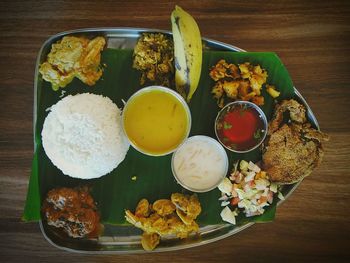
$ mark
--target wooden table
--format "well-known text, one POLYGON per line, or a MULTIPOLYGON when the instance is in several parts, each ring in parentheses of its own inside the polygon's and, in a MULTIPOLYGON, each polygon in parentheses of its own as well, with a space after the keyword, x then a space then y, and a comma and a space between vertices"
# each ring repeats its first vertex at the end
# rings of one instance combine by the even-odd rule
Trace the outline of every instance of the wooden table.
POLYGON ((43 238, 37 223, 22 223, 21 216, 25 200, 33 152, 33 80, 36 56, 42 44, 50 35, 66 30, 90 27, 142 27, 170 30, 170 14, 176 2, 165 3, 161 1, 108 1, 101 3, 85 1, 21 1, 13 0, 0 3, 0 166, 0 262, 7 262, 174 262, 342 262, 350 261, 349 243, 350 239, 350 103, 350 2, 343 1, 181 1, 177 3, 194 16, 200 27, 203 36, 232 44, 250 51, 273 51, 278 54, 286 66, 296 86, 306 99, 316 115, 323 131, 330 134, 331 140, 325 147, 325 157, 323 163, 300 186, 294 193, 278 210, 274 223, 258 224, 238 234, 218 242, 195 248, 175 252, 138 255, 89 256, 64 252, 53 247, 43 238))

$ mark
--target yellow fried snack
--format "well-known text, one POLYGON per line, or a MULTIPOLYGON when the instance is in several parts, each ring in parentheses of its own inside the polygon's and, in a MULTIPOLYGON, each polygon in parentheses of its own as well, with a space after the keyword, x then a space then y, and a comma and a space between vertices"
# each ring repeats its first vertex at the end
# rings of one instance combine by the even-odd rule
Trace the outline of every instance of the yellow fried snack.
MULTIPOLYGON (((225 103, 225 98, 232 101, 237 100, 241 100, 250 101, 260 106, 264 104, 264 98, 261 94, 262 89, 267 80, 268 72, 259 65, 253 65, 248 62, 237 65, 228 63, 222 58, 218 63, 211 68, 209 75, 215 82, 211 92, 216 100, 219 107, 222 108, 225 103)), ((280 93, 276 89, 274 86, 266 85, 266 91, 274 98, 278 97, 280 93)))
POLYGON ((140 200, 137 206, 135 211, 135 215, 139 217, 148 217, 150 215, 151 211, 151 207, 147 199, 143 199, 141 200, 140 200))
POLYGON ((170 200, 166 199, 161 199, 156 201, 155 201, 152 206, 153 210, 158 214, 161 216, 165 216, 170 214, 174 212, 176 207, 175 206, 170 200))
POLYGON ((150 251, 154 249, 159 244, 160 240, 160 236, 156 233, 150 233, 144 232, 142 235, 141 242, 142 246, 146 251, 150 251))
POLYGON ((271 85, 266 85, 266 89, 267 91, 271 96, 271 97, 275 98, 279 96, 280 94, 280 92, 276 90, 275 86, 271 85))
POLYGON ((63 88, 72 81, 75 76, 87 85, 91 86, 95 84, 102 74, 102 70, 100 66, 101 53, 106 43, 104 37, 97 37, 91 40, 82 37, 68 36, 64 36, 61 40, 54 44, 52 46, 51 50, 47 57, 47 61, 40 66, 39 71, 42 75, 43 79, 51 83, 54 90, 58 90, 59 88, 63 88))
POLYGON ((201 213, 201 207, 198 199, 196 195, 189 196, 177 193, 173 193, 171 197, 171 201, 175 204, 176 208, 176 212, 177 214, 180 218, 186 225, 190 225, 195 218, 201 213))
POLYGON ((256 95, 260 95, 263 83, 264 84, 265 84, 268 76, 266 71, 259 66, 261 65, 253 66, 248 62, 243 63, 245 64, 240 64, 239 67, 243 79, 245 79, 249 80, 251 88, 255 93, 256 95))
POLYGON ((130 223, 144 231, 141 241, 142 246, 146 250, 153 250, 158 245, 160 237, 170 235, 175 235, 180 238, 186 238, 191 233, 198 232, 199 227, 195 220, 202 210, 198 199, 196 195, 189 196, 178 193, 173 193, 170 200, 168 199, 162 199, 155 201, 152 206, 146 199, 141 199, 137 206, 134 215, 130 210, 126 210, 125 215, 126 220, 130 223))

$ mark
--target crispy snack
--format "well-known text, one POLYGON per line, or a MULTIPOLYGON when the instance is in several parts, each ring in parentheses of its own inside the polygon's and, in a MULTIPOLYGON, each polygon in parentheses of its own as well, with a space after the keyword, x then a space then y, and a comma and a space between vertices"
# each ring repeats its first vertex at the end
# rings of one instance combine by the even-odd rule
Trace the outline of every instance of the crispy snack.
MULTIPOLYGON (((260 106, 264 104, 264 98, 261 94, 262 89, 267 80, 268 75, 266 70, 259 65, 253 66, 248 62, 238 65, 228 63, 222 58, 210 71, 209 76, 216 82, 212 89, 212 93, 217 102, 219 107, 221 108, 225 105, 225 100, 239 100, 250 101, 260 106)), ((267 85, 267 92, 274 98, 278 97, 279 93, 274 86, 267 85)))
POLYGON ((69 236, 76 238, 80 238, 88 236, 91 237, 97 236, 100 228, 100 217, 97 211, 96 205, 87 188, 64 188, 57 188, 50 191, 43 203, 42 211, 46 219, 48 224, 58 228, 62 228, 69 236))
POLYGON ((145 232, 142 234, 141 243, 143 248, 148 251, 153 250, 154 250, 159 243, 160 241, 160 236, 156 233, 149 233, 145 232))
POLYGON ((152 206, 153 210, 158 214, 161 216, 164 216, 172 214, 175 210, 176 208, 175 206, 170 200, 166 199, 161 199, 156 201, 155 201, 152 206))
POLYGON ((328 135, 310 127, 312 126, 308 123, 305 115, 306 113, 305 107, 296 101, 292 99, 283 101, 276 105, 274 116, 272 120, 269 124, 269 128, 268 139, 264 142, 263 159, 263 168, 269 175, 272 181, 281 184, 290 184, 301 180, 310 174, 314 168, 318 166, 322 160, 323 154, 322 142, 330 140, 328 135), (287 111, 289 115, 290 123, 284 123, 283 117, 287 111))
POLYGON ((177 193, 175 193, 171 195, 171 201, 176 207, 176 212, 180 219, 187 225, 191 225, 194 219, 198 218, 197 217, 201 212, 201 207, 198 199, 196 195, 193 195, 189 197, 185 195, 177 193))
POLYGON ((45 80, 52 83, 52 89, 57 90, 63 88, 72 81, 75 76, 87 85, 91 86, 95 84, 102 74, 102 70, 100 66, 101 53, 106 43, 104 37, 97 37, 90 41, 90 40, 83 37, 66 36, 56 43, 53 44, 50 52, 47 57, 47 61, 40 66, 39 71, 45 80))
POLYGON ((126 221, 143 230, 144 232, 142 236, 141 243, 145 250, 152 250, 159 244, 160 237, 173 234, 182 239, 188 237, 189 234, 193 232, 198 232, 199 227, 195 220, 201 211, 201 207, 196 195, 189 196, 178 193, 173 193, 170 200, 166 199, 161 199, 154 202, 151 206, 146 199, 142 199, 137 206, 134 215, 129 209, 125 213, 126 221))
POLYGON ((133 68, 134 68, 142 72, 140 83, 141 85, 150 84, 154 84, 169 87, 174 87, 174 57, 173 44, 172 39, 165 35, 160 33, 143 33, 139 39, 134 49, 134 55, 133 68))

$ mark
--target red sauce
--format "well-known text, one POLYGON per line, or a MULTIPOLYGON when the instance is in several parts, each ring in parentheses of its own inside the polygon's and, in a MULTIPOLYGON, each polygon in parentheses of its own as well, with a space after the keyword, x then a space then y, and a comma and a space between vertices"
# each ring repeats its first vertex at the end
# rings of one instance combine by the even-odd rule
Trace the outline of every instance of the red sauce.
POLYGON ((216 131, 220 141, 228 148, 239 151, 245 151, 250 149, 260 143, 263 138, 264 132, 264 123, 260 116, 258 111, 252 107, 248 107, 238 104, 237 104, 230 108, 224 113, 219 117, 218 122, 216 126, 216 131))

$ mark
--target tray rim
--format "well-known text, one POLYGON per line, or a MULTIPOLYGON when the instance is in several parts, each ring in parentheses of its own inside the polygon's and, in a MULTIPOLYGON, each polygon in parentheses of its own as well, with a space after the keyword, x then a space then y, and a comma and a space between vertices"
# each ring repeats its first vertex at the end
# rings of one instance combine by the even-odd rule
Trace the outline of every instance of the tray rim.
MULTIPOLYGON (((83 28, 65 31, 52 35, 44 41, 37 55, 34 77, 34 90, 33 125, 34 153, 36 150, 35 133, 37 122, 37 93, 39 66, 42 54, 45 49, 45 47, 55 39, 71 34, 88 33, 102 33, 111 32, 107 35, 114 36, 131 36, 136 37, 143 32, 152 32, 163 33, 172 35, 171 31, 148 28, 120 27, 94 27, 90 28, 83 28)), ((149 252, 142 249, 132 250, 85 250, 75 249, 58 245, 47 236, 41 218, 39 221, 39 226, 42 233, 45 238, 50 244, 59 249, 70 252, 85 254, 132 254, 155 253, 175 251, 190 248, 197 247, 224 239, 240 232, 245 229, 246 229, 255 224, 255 222, 250 222, 238 227, 234 227, 233 230, 228 230, 228 232, 217 237, 199 241, 194 243, 184 244, 171 247, 163 247, 149 252)), ((245 52, 247 51, 236 46, 219 41, 204 37, 201 37, 204 41, 222 48, 227 51, 241 52, 245 52)), ((308 118, 312 120, 319 131, 320 128, 318 122, 310 107, 303 96, 301 94, 294 86, 294 93, 299 98, 306 108, 307 112, 308 118)), ((290 196, 298 187, 302 181, 298 181, 285 196, 285 200, 279 200, 277 203, 277 207, 290 197, 290 196)), ((233 226, 227 223, 220 224, 223 228, 233 226)))

